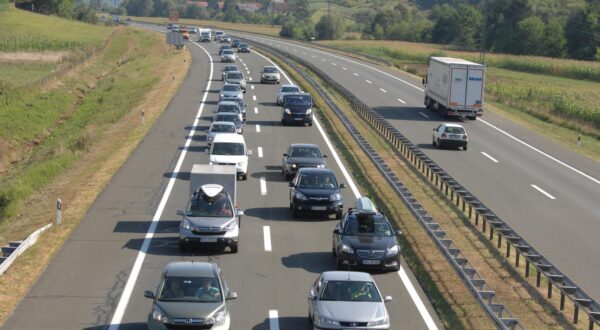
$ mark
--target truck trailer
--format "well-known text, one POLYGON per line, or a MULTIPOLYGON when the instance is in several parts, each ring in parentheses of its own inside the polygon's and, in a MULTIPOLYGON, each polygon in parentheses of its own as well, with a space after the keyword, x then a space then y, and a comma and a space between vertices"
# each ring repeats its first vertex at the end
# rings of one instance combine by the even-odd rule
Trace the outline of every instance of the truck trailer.
POLYGON ((444 117, 460 117, 474 120, 483 114, 484 104, 484 85, 485 65, 472 62, 461 59, 445 57, 431 57, 427 75, 423 82, 426 87, 425 92, 424 103, 427 109, 434 111, 439 111, 444 117))

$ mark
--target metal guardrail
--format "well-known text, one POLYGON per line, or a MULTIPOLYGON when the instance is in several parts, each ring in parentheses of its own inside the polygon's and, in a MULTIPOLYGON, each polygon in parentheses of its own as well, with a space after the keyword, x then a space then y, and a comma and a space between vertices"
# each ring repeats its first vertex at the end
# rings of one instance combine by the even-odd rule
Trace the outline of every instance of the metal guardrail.
POLYGON ((36 230, 23 241, 15 241, 9 242, 9 245, 1 248, 0 265, 0 275, 4 274, 9 267, 13 264, 17 257, 23 253, 30 247, 37 242, 40 235, 46 230, 52 226, 52 222, 43 227, 36 230))
MULTIPOLYGON (((536 287, 541 287, 541 276, 545 277, 547 281, 547 298, 552 299, 553 286, 560 291, 560 311, 564 310, 565 298, 569 298, 574 305, 573 317, 572 322, 578 325, 580 309, 586 313, 589 321, 588 329, 592 330, 595 324, 600 326, 600 304, 596 301, 558 268, 554 265, 497 215, 440 167, 386 120, 383 116, 371 109, 349 91, 313 65, 291 54, 283 53, 276 49, 265 45, 260 45, 283 58, 290 58, 311 70, 340 93, 351 104, 352 108, 366 120, 383 136, 437 188, 454 203, 480 232, 487 235, 489 226, 489 241, 497 240, 497 248, 500 249, 504 238, 506 246, 505 258, 510 258, 511 250, 515 252, 515 266, 519 268, 521 256, 525 262, 525 277, 529 277, 531 266, 536 270, 536 287)), ((454 264, 465 264, 459 255, 454 256, 457 251, 450 247, 451 241, 439 229, 432 229, 435 236, 439 236, 447 252, 452 258, 454 264)), ((503 310, 493 304, 486 303, 495 314, 502 315, 503 310)), ((428 228, 436 228, 437 224, 433 223, 433 219, 424 218, 428 228)), ((388 178, 389 167, 383 165, 383 173, 388 178)), ((466 275, 475 274, 472 270, 467 268, 466 275)), ((489 298, 491 294, 485 293, 480 298, 489 298)), ((421 214, 424 210, 416 209, 417 213, 421 214)), ((479 279, 473 279, 476 284, 480 283, 479 279)), ((391 180, 394 174, 390 172, 391 180)), ((381 163, 380 159, 374 163, 381 163)), ((394 188, 398 183, 393 183, 394 188)), ((399 189, 403 188, 400 183, 399 189)))
MULTIPOLYGON (((341 109, 331 101, 324 90, 305 72, 293 63, 286 60, 285 56, 270 46, 257 46, 278 57, 292 67, 309 82, 332 109, 355 140, 382 174, 432 238, 449 262, 462 278, 478 301, 500 329, 525 329, 520 323, 498 299, 494 291, 489 287, 484 279, 455 245, 438 223, 427 212, 402 183, 385 162, 377 153, 351 122, 341 109)), ((329 79, 313 66, 308 69, 313 70, 322 78, 329 79)), ((303 61, 294 57, 297 62, 303 61)), ((327 82, 337 84, 331 80, 327 82)), ((343 88, 341 85, 334 88, 343 88)), ((343 94, 347 97, 352 94, 343 94)))

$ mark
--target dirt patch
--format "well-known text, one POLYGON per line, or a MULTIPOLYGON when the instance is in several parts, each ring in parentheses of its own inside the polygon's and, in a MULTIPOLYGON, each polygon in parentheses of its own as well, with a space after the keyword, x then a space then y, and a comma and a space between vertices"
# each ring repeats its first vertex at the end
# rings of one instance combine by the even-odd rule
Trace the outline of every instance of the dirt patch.
POLYGON ((69 55, 69 51, 49 51, 45 52, 0 52, 0 62, 9 62, 7 63, 16 62, 48 62, 53 63, 60 62, 61 60, 69 55))

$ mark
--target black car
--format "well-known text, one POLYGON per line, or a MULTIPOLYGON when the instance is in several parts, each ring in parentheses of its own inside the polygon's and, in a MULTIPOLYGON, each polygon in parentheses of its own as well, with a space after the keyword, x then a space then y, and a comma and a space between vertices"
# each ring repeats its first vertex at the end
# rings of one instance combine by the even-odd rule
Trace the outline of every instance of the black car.
POLYGON ((240 107, 242 114, 243 121, 246 121, 246 117, 247 117, 246 113, 246 109, 247 105, 241 98, 227 97, 223 97, 225 98, 221 98, 220 101, 224 101, 237 102, 240 107))
POLYGON ((293 218, 299 217, 300 213, 318 213, 330 215, 335 213, 336 219, 341 219, 343 211, 343 197, 339 189, 346 187, 343 183, 339 184, 338 183, 334 173, 331 169, 321 168, 301 168, 298 172, 293 181, 289 183, 290 188, 290 208, 293 218))
POLYGON ((231 46, 229 45, 221 45, 219 49, 219 55, 222 55, 222 52, 226 49, 231 49, 231 46))
POLYGON ((234 39, 232 42, 232 47, 236 48, 239 47, 240 43, 241 45, 241 40, 237 39, 234 39))
POLYGON ((333 241, 332 252, 336 259, 337 269, 345 269, 351 267, 356 267, 380 270, 391 270, 398 271, 400 267, 400 248, 397 238, 402 232, 395 231, 386 217, 376 209, 368 198, 362 197, 356 201, 356 208, 350 208, 343 218, 336 226, 333 232, 333 241))
POLYGON ((281 119, 283 125, 299 123, 303 125, 308 123, 311 127, 313 123, 312 108, 313 104, 311 95, 307 93, 297 93, 285 95, 282 102, 283 106, 282 121, 281 119))
POLYGON ((241 43, 238 48, 238 52, 241 53, 250 53, 250 45, 249 45, 245 43, 241 43))
POLYGON ((285 179, 287 180, 295 175, 300 168, 326 168, 326 163, 325 159, 327 156, 322 154, 318 145, 312 144, 291 144, 288 148, 286 153, 283 154, 282 167, 282 173, 285 179))

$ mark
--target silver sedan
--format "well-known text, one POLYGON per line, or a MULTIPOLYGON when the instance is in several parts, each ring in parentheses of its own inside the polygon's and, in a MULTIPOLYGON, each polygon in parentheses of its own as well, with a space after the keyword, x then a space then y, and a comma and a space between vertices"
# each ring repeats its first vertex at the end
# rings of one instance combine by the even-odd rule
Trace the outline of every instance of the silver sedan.
POLYGON ((279 89, 277 93, 276 100, 277 105, 281 105, 283 101, 283 97, 288 94, 298 93, 302 92, 298 86, 294 85, 286 84, 287 85, 282 85, 279 89))
POLYGON ((243 92, 241 88, 238 84, 224 84, 219 94, 219 99, 227 97, 238 98, 243 99, 243 92))
POLYGON ((393 300, 390 296, 383 297, 370 274, 361 272, 339 271, 323 272, 316 281, 310 291, 308 297, 308 316, 315 329, 374 329, 378 330, 390 328, 389 316, 384 303, 393 300))

